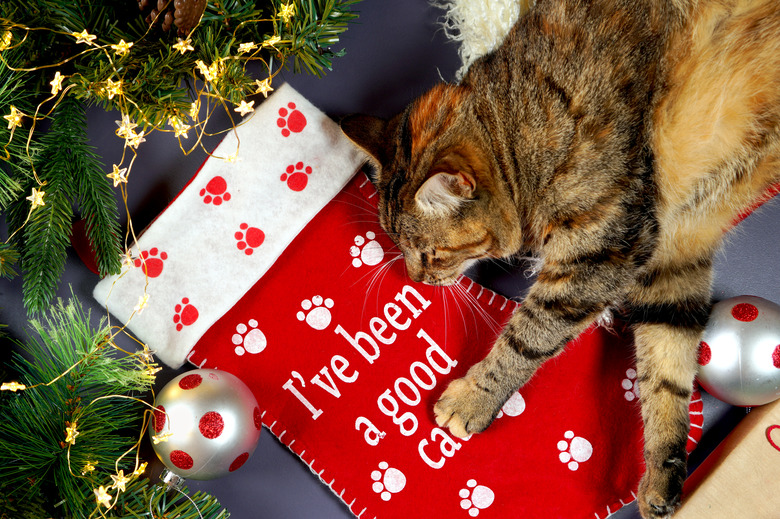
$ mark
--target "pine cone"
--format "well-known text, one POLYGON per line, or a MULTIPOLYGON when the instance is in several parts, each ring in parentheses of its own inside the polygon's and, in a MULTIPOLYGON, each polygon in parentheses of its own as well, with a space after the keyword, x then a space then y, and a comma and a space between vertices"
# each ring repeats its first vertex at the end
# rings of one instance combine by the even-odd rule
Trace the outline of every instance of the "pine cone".
POLYGON ((207 0, 137 0, 139 8, 144 16, 147 23, 154 25, 159 22, 163 31, 170 31, 174 25, 177 28, 179 36, 186 36, 196 26, 205 10, 207 0))

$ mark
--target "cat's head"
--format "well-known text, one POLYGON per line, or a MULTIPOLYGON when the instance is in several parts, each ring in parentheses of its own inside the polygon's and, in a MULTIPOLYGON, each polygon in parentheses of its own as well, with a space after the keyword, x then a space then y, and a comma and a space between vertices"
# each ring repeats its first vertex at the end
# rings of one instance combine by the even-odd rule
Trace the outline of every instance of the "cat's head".
POLYGON ((469 113, 464 87, 440 85, 410 104, 404 111, 389 121, 365 115, 348 116, 340 123, 345 133, 370 155, 374 182, 378 191, 380 224, 399 247, 404 256, 408 273, 413 280, 434 285, 451 285, 474 261, 489 257, 501 257, 514 253, 518 249, 517 239, 506 234, 514 234, 509 228, 513 210, 498 196, 494 172, 486 152, 486 141, 473 127, 475 123, 469 113))

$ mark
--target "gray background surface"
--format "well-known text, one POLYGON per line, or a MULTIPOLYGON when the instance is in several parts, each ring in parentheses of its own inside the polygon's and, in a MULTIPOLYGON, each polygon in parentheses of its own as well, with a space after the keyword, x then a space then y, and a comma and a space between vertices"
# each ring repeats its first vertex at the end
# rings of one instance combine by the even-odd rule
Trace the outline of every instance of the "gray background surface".
MULTIPOLYGON (((399 111, 411 100, 441 79, 452 80, 459 65, 456 45, 449 43, 436 22, 443 12, 430 6, 427 0, 365 0, 356 6, 361 16, 342 38, 341 44, 347 51, 346 57, 334 61, 334 69, 322 79, 285 72, 281 77, 327 114, 336 117, 350 113, 360 112, 389 117, 399 111)), ((306 518, 336 519, 353 517, 347 507, 294 455, 264 430, 255 454, 240 471, 216 480, 205 482, 187 481, 192 490, 200 489, 215 494, 235 518, 301 519, 306 518)), ((733 232, 716 263, 715 300, 751 293, 780 303, 780 280, 778 276, 780 201, 774 200, 752 215, 733 232)), ((166 206, 196 172, 206 156, 201 149, 185 157, 171 135, 156 133, 141 146, 128 188, 128 207, 136 230, 142 229, 166 206)), ((728 433, 744 414, 745 410, 726 406, 705 395, 705 431, 703 440, 691 459, 693 467, 728 433)), ((520 298, 531 281, 524 276, 525 265, 499 266, 488 263, 474 268, 471 274, 492 289, 509 297, 520 298)), ((123 142, 114 135, 118 114, 91 108, 89 112, 89 133, 105 164, 119 163, 123 142)), ((69 285, 97 317, 105 312, 90 296, 98 277, 89 272, 77 256, 71 251, 59 295, 69 297, 69 285)), ((21 303, 21 281, 0 281, 0 322, 9 324, 12 335, 22 337, 26 331, 27 318, 21 303)), ((628 505, 613 517, 638 518, 635 505, 628 505)), ((159 379, 161 384, 178 373, 166 368, 159 379)), ((213 149, 220 140, 217 136, 206 140, 206 148, 213 149)), ((227 127, 227 120, 214 119, 214 127, 227 127)), ((398 515, 405 518, 416 518, 415 512, 410 510, 398 515)), ((0 221, 0 236, 8 235, 0 221)))

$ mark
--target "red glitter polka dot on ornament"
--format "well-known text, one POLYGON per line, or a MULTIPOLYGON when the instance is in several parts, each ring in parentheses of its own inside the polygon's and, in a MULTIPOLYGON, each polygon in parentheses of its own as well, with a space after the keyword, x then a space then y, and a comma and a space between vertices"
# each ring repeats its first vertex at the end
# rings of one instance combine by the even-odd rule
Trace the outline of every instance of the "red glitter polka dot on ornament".
POLYGON ((172 464, 176 467, 183 470, 188 470, 192 468, 194 464, 193 458, 188 454, 181 450, 175 450, 170 453, 169 458, 172 464))
POLYGON ((160 433, 163 429, 166 422, 166 416, 165 409, 161 404, 154 409, 153 414, 153 427, 156 433, 160 433))
POLYGON ((248 452, 244 452, 237 457, 231 464, 229 467, 229 472, 232 472, 240 468, 247 461, 250 456, 248 452))
POLYGON ((203 379, 200 375, 196 374, 191 374, 184 377, 180 380, 178 384, 181 389, 188 390, 196 388, 200 385, 203 379))
POLYGON ((708 364, 711 360, 712 356, 711 348, 707 343, 702 341, 700 344, 698 360, 699 365, 704 366, 708 364))
POLYGON ((757 307, 751 304, 747 303, 741 303, 734 306, 731 311, 732 316, 736 319, 743 322, 749 322, 753 321, 758 317, 759 311, 757 307))
POLYGON ((208 412, 202 416, 199 422, 199 430, 204 437, 210 439, 214 439, 218 437, 222 434, 224 427, 224 421, 221 415, 217 412, 208 412))
POLYGON ((780 369, 780 345, 778 345, 775 349, 772 356, 773 364, 776 368, 780 369))

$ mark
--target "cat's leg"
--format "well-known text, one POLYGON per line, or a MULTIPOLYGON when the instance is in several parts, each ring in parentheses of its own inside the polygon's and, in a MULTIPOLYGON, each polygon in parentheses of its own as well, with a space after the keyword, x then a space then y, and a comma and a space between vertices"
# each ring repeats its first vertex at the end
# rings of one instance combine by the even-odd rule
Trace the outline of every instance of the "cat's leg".
POLYGON ((552 289, 546 281, 550 274, 543 271, 522 306, 518 308, 486 357, 471 367, 465 376, 450 383, 434 407, 434 415, 439 426, 448 427, 453 436, 462 437, 485 430, 511 395, 529 380, 542 363, 563 351, 564 346, 594 321, 603 311, 606 306, 602 297, 587 300, 587 290, 575 296, 579 284, 568 282, 552 289))
POLYGON ((629 308, 634 325, 637 361, 638 383, 644 429, 644 454, 646 469, 639 487, 638 502, 640 512, 643 518, 669 518, 679 506, 684 482, 687 475, 687 459, 686 446, 690 428, 689 407, 697 365, 698 345, 709 314, 711 269, 709 259, 701 259, 682 266, 651 269, 640 281, 629 297, 629 308))
POLYGON ((696 369, 696 354, 700 333, 690 329, 681 329, 661 324, 645 324, 636 327, 637 362, 638 382, 644 429, 644 454, 646 469, 639 487, 638 504, 643 518, 667 518, 679 507, 684 480, 687 476, 687 461, 686 446, 689 433, 689 406, 696 369))

